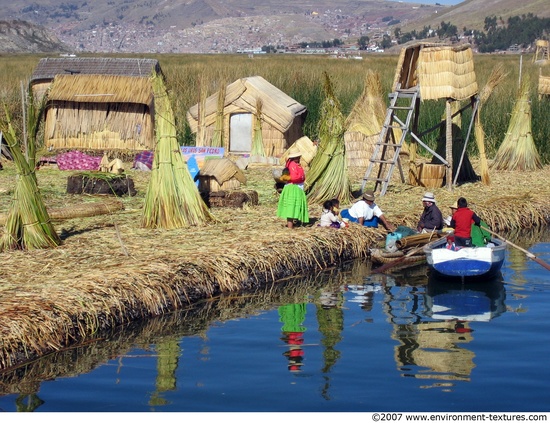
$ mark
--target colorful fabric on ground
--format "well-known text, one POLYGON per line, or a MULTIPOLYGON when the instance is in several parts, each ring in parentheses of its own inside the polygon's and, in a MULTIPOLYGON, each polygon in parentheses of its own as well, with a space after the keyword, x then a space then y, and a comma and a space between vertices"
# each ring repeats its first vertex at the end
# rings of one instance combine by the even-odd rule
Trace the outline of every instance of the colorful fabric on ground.
POLYGON ((307 199, 303 190, 298 185, 292 184, 287 184, 282 190, 278 204, 277 215, 279 217, 289 219, 296 219, 303 223, 309 223, 309 217, 307 199))
POLYGON ((66 153, 58 154, 56 158, 57 165, 60 170, 99 170, 100 165, 102 157, 98 157, 90 156, 86 154, 79 151, 71 151, 66 153))
POLYGON ((139 163, 143 163, 145 165, 150 169, 152 169, 152 165, 154 156, 154 152, 152 151, 142 151, 135 156, 135 159, 133 164, 133 168, 134 168, 138 167, 136 165, 139 161, 139 163))

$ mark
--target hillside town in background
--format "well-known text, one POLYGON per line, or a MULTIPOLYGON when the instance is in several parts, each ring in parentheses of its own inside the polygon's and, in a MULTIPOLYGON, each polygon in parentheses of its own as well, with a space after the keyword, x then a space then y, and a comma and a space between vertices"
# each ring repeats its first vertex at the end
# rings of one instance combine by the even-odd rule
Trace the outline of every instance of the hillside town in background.
POLYGON ((514 53, 531 51, 535 39, 550 33, 550 19, 529 15, 506 20, 489 17, 485 19, 485 32, 458 28, 450 22, 439 21, 434 27, 426 26, 420 31, 403 32, 401 28, 411 16, 404 17, 396 11, 397 15, 355 16, 345 15, 339 8, 322 12, 310 11, 301 15, 247 16, 237 18, 231 17, 204 22, 198 21, 186 28, 176 25, 165 26, 146 21, 137 23, 104 20, 101 24, 90 25, 87 29, 76 28, 78 21, 67 19, 47 28, 62 42, 66 56, 86 53, 140 53, 161 54, 200 53, 204 54, 221 53, 243 53, 248 55, 271 53, 329 54, 333 56, 358 58, 367 53, 381 53, 412 41, 425 40, 432 42, 470 43, 474 49, 483 52, 510 52, 514 53), (499 40, 500 45, 494 45, 491 37, 499 40))

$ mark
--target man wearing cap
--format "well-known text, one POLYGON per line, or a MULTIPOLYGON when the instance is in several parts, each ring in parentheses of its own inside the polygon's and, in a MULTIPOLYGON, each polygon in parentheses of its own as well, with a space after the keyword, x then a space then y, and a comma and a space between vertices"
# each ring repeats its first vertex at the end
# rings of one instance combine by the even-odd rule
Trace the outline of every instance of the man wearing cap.
POLYGON ((422 201, 424 209, 417 225, 417 232, 428 232, 437 231, 442 229, 444 223, 441 211, 437 206, 434 194, 431 192, 426 192, 423 197, 422 201))
POLYGON ((341 211, 342 218, 347 218, 350 222, 354 222, 369 227, 377 227, 380 222, 388 231, 393 232, 394 228, 385 218, 382 211, 379 206, 374 203, 375 198, 373 191, 365 191, 363 194, 361 199, 354 204, 349 209, 345 209, 341 211))
POLYGON ((452 217, 458 208, 457 202, 456 201, 451 205, 449 206, 451 213, 451 215, 450 215, 445 218, 444 219, 444 223, 446 226, 450 226, 450 224, 452 217))

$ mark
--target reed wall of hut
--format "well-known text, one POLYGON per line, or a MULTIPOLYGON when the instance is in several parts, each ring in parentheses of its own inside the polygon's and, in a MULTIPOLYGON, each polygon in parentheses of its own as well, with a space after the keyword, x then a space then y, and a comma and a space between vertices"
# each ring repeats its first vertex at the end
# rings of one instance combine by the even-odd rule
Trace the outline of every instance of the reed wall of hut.
POLYGON ((218 101, 218 93, 209 96, 204 103, 204 110, 199 115, 199 104, 190 108, 187 114, 187 119, 192 132, 196 134, 200 125, 204 133, 205 146, 210 146, 217 125, 216 121, 220 112, 223 114, 223 145, 226 155, 245 155, 251 152, 255 125, 258 118, 256 107, 259 98, 262 102, 261 119, 262 143, 266 157, 280 157, 297 140, 303 136, 303 125, 307 112, 306 108, 259 76, 239 79, 225 88, 225 98, 223 111, 219 110, 218 101), (240 117, 245 123, 244 132, 235 130, 240 117))
POLYGON ((44 144, 51 149, 118 150, 154 150, 154 111, 152 87, 150 78, 96 75, 57 75, 52 83, 45 112, 44 144))

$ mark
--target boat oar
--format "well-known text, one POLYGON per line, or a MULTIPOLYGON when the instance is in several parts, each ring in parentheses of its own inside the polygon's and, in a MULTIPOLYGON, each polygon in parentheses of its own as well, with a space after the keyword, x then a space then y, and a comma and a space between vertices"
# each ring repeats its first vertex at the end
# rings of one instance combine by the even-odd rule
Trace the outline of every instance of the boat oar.
POLYGON ((548 270, 550 270, 550 264, 547 263, 541 259, 537 257, 532 253, 524 249, 513 243, 491 230, 485 227, 481 229, 484 230, 488 232, 507 243, 513 247, 525 253, 527 257, 531 259, 539 264, 548 270))
POLYGON ((439 240, 439 237, 434 240, 428 243, 420 245, 414 248, 404 255, 390 262, 386 263, 379 267, 372 270, 372 273, 382 273, 404 261, 407 258, 421 251, 424 247, 432 244, 439 240))

